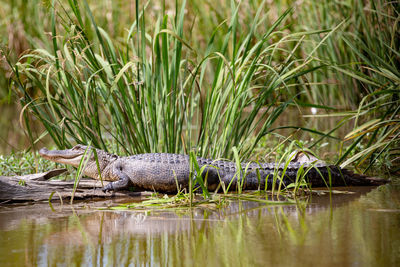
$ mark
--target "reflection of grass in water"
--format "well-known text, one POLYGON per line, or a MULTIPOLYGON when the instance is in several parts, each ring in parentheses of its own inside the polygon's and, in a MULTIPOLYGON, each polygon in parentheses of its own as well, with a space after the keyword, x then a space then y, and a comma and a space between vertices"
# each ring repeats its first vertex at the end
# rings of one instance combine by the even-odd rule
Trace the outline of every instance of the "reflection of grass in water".
MULTIPOLYGON (((297 264, 310 266, 310 261, 315 263, 342 262, 349 263, 357 261, 375 265, 380 262, 387 264, 398 258, 397 251, 390 247, 398 241, 391 237, 397 224, 382 223, 385 227, 378 231, 375 224, 382 225, 373 214, 365 214, 356 203, 332 209, 328 207, 314 214, 305 214, 307 209, 304 205, 291 206, 289 210, 284 207, 268 207, 268 213, 250 216, 244 213, 235 220, 226 220, 220 225, 216 226, 214 231, 199 231, 195 229, 185 236, 190 240, 181 245, 194 261, 201 261, 201 255, 206 254, 209 261, 225 266, 266 265, 274 266, 297 262, 297 264)), ((394 223, 393 216, 390 221, 394 223)), ((398 230, 394 236, 398 236, 398 230)), ((187 264, 189 259, 185 259, 187 264)))
MULTIPOLYGON (((24 220, 15 230, 1 233, 4 239, 14 241, 3 245, 11 246, 7 250, 21 251, 21 257, 11 259, 19 266, 26 265, 26 261, 35 262, 44 258, 49 265, 89 265, 95 262, 103 262, 109 265, 128 265, 134 263, 138 265, 183 266, 203 265, 216 266, 328 266, 336 265, 347 266, 357 264, 364 266, 395 266, 399 259, 398 247, 400 238, 398 214, 365 210, 364 201, 355 199, 340 206, 318 209, 314 212, 308 213, 314 206, 304 206, 303 202, 296 205, 284 206, 263 206, 249 209, 243 205, 238 205, 238 210, 234 214, 223 211, 217 214, 214 221, 211 212, 197 213, 197 218, 188 212, 180 221, 181 213, 177 214, 172 224, 176 225, 174 232, 156 232, 151 229, 145 234, 131 231, 130 224, 136 218, 128 216, 136 212, 121 213, 114 212, 130 222, 118 221, 113 217, 103 218, 104 214, 93 213, 98 217, 92 221, 90 216, 79 216, 80 223, 74 215, 62 220, 52 220, 44 225, 32 224, 24 220), (54 233, 58 243, 49 243, 48 240, 54 233), (93 244, 81 244, 80 239, 89 239, 93 244), (63 233, 69 237, 63 240, 71 242, 60 241, 63 233), (112 224, 111 232, 106 227, 107 223, 112 224), (79 236, 72 235, 71 231, 78 231, 79 236)), ((370 196, 379 208, 392 201, 393 195, 384 190, 375 190, 363 197, 368 204, 370 196)), ((159 222, 164 223, 171 223, 170 219, 159 222)), ((138 229, 146 228, 146 225, 139 225, 138 229)))

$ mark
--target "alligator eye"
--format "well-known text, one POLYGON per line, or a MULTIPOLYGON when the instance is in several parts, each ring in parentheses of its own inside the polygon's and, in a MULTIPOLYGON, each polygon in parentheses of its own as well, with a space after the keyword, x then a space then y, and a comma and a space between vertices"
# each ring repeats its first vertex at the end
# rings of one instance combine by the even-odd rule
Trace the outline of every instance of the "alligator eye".
POLYGON ((76 145, 71 149, 74 150, 80 150, 82 147, 82 145, 78 144, 76 145))

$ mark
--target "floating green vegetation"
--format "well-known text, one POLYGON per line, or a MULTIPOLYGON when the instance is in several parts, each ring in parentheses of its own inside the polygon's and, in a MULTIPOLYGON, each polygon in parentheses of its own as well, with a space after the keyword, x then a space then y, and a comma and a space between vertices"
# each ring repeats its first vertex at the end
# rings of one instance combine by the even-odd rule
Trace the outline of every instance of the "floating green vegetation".
POLYGON ((121 210, 132 209, 145 211, 168 210, 178 210, 192 208, 217 209, 224 208, 232 201, 248 201, 257 202, 266 205, 292 205, 296 203, 294 200, 286 199, 288 200, 269 200, 266 194, 261 194, 255 191, 253 192, 243 192, 239 194, 214 194, 210 199, 205 199, 198 195, 193 198, 190 193, 185 193, 181 192, 173 196, 155 194, 148 199, 140 202, 121 204, 117 206, 104 208, 102 209, 121 210))

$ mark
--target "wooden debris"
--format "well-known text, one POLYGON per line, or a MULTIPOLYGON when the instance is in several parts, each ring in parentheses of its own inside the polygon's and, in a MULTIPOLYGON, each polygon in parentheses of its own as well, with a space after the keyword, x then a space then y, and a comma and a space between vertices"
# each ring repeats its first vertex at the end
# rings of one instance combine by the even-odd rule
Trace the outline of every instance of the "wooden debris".
POLYGON ((46 172, 33 174, 26 175, 20 176, 16 176, 16 178, 24 180, 30 180, 43 181, 48 180, 51 178, 59 175, 66 172, 68 170, 64 168, 63 169, 59 169, 51 170, 46 172))
MULTIPOLYGON (((8 177, 0 176, 0 203, 26 202, 33 201, 48 201, 51 194, 55 193, 51 201, 59 201, 59 198, 66 199, 70 199, 71 197, 74 185, 74 181, 48 180, 50 178, 60 174, 66 171, 64 168, 43 173, 12 177, 8 177)), ((74 196, 75 200, 81 199, 102 198, 119 197, 140 196, 140 192, 123 191, 110 193, 111 192, 105 193, 100 189, 108 183, 107 181, 103 181, 103 186, 100 181, 90 179, 81 179, 74 196)))

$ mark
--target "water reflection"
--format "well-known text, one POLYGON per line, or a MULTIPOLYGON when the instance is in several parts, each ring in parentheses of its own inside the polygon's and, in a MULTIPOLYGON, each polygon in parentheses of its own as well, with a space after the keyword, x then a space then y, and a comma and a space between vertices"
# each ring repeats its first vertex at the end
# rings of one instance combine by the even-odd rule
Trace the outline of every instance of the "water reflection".
POLYGON ((186 266, 196 265, 263 266, 290 265, 346 265, 366 266, 373 265, 392 266, 400 261, 400 189, 392 185, 386 185, 375 189, 367 188, 357 189, 357 193, 318 196, 314 196, 308 204, 301 201, 298 205, 282 206, 264 206, 258 203, 246 202, 236 202, 221 210, 214 210, 205 208, 174 212, 97 211, 94 207, 114 204, 111 202, 80 203, 74 206, 55 207, 56 212, 52 212, 48 206, 38 205, 0 208, 0 266, 47 265, 92 265, 101 266, 140 265, 186 266))

